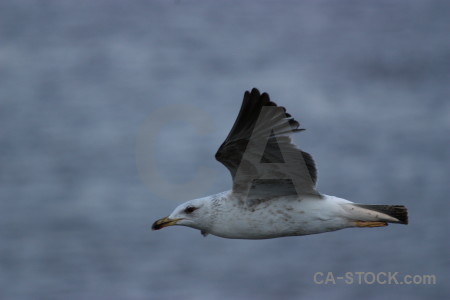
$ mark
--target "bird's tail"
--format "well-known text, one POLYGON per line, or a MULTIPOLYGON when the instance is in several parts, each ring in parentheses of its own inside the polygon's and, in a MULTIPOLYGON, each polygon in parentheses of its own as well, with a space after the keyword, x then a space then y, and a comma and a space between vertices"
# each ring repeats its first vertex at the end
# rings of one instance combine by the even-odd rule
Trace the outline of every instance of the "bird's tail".
POLYGON ((400 205, 377 205, 353 204, 346 204, 349 205, 347 211, 355 221, 355 226, 360 227, 372 227, 387 226, 387 222, 388 223, 408 224, 408 218, 407 207, 400 205))

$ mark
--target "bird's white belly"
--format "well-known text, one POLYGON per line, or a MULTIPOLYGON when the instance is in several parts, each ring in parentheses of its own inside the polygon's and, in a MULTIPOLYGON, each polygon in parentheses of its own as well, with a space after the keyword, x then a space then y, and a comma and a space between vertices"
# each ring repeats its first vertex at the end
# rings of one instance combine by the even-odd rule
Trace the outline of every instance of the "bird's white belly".
POLYGON ((210 233, 224 238, 245 239, 263 239, 274 238, 282 236, 290 236, 305 235, 337 230, 353 226, 344 215, 340 204, 350 202, 343 199, 327 196, 322 199, 301 199, 273 200, 261 203, 252 207, 230 207, 229 211, 224 211, 223 217, 219 217, 216 224, 211 229, 210 233))

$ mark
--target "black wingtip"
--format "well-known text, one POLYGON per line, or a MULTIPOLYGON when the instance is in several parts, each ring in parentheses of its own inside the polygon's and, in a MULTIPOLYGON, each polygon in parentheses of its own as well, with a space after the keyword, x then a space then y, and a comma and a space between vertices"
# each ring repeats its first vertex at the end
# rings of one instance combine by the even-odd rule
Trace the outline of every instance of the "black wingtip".
POLYGON ((253 89, 252 87, 251 94, 258 94, 259 96, 260 93, 258 89, 254 87, 253 89))
POLYGON ((356 204, 360 207, 380 212, 388 215, 399 220, 398 222, 389 222, 391 223, 408 224, 408 211, 406 207, 402 205, 372 205, 356 204))

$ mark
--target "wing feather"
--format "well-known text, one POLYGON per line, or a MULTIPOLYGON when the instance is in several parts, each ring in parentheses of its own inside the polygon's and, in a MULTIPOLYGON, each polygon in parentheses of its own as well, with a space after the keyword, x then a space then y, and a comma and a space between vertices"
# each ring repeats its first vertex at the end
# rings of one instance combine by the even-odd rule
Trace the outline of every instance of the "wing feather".
MULTIPOLYGON (((298 170, 296 175, 304 179, 305 184, 302 184, 302 188, 316 194, 314 187, 317 180, 317 170, 313 159, 311 155, 297 148, 292 142, 289 136, 290 134, 304 130, 299 128, 300 124, 281 106, 282 110, 276 110, 281 113, 261 115, 262 110, 264 106, 272 106, 279 107, 272 101, 267 93, 261 94, 255 87, 251 92, 246 91, 242 103, 239 113, 234 124, 227 137, 216 153, 215 158, 225 166, 230 172, 233 179, 233 192, 240 192, 241 187, 236 184, 235 179, 236 173, 241 163, 249 164, 251 168, 252 161, 243 162, 242 159, 250 140, 266 139, 266 146, 262 162, 267 163, 278 163, 283 162, 283 156, 280 151, 280 144, 284 150, 284 158, 288 157, 290 161, 295 160, 303 160, 306 170, 298 170), (268 138, 264 134, 268 128, 272 128, 272 133, 268 138), (257 122, 258 118, 262 118, 263 122, 257 122)), ((284 180, 280 180, 278 184, 273 182, 264 184, 264 180, 253 181, 252 190, 257 194, 263 194, 267 195, 271 192, 270 196, 291 194, 295 193, 295 189, 284 180)), ((283 176, 282 171, 274 165, 270 170, 271 175, 278 175, 283 176)))

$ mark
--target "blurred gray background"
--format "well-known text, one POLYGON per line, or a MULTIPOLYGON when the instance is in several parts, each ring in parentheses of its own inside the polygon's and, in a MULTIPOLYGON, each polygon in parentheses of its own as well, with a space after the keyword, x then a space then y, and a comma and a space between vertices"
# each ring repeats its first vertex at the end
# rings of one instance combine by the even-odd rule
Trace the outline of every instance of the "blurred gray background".
POLYGON ((190 1, 35 1, 1 0, 0 13, 0 299, 258 299, 388 299, 443 299, 449 296, 449 271, 450 85, 450 5, 448 1, 190 1), (151 222, 170 213, 182 201, 229 189, 231 182, 228 172, 213 156, 234 122, 244 91, 254 87, 267 92, 308 130, 295 136, 296 142, 313 155, 319 167, 319 191, 365 204, 405 204, 410 210, 410 225, 370 229, 350 229, 318 235, 258 241, 230 240, 210 236, 203 238, 198 231, 179 226, 152 233, 151 222), (168 115, 166 125, 154 129, 155 147, 149 153, 157 163, 155 168, 160 177, 172 184, 186 184, 202 166, 214 174, 203 187, 187 195, 168 193, 142 178, 136 164, 136 145, 146 121, 166 106, 186 105, 211 117, 206 134, 179 118, 168 115), (401 275, 432 274, 438 278, 436 285, 314 284, 313 277, 316 272, 333 272, 336 276, 354 272, 397 272, 401 275))

